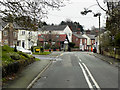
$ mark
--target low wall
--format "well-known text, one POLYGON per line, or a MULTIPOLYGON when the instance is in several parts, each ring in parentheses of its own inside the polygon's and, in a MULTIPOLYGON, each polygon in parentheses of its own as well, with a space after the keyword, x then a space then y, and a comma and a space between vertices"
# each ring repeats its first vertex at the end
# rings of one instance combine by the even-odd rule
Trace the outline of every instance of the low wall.
POLYGON ((35 57, 33 57, 27 60, 19 60, 13 63, 3 66, 2 67, 2 78, 6 77, 13 74, 18 72, 23 68, 28 65, 34 62, 35 61, 35 57))
POLYGON ((120 55, 116 54, 113 52, 109 52, 103 51, 103 54, 108 56, 111 57, 118 59, 120 59, 120 55))

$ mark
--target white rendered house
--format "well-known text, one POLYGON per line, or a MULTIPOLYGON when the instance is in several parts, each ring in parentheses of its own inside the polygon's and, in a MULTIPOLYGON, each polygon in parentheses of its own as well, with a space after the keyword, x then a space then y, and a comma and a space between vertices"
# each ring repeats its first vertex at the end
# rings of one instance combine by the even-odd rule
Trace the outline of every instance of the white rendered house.
POLYGON ((32 45, 33 46, 37 46, 38 35, 38 31, 33 31, 23 30, 19 30, 18 33, 18 46, 24 47, 26 49, 30 49, 32 45))

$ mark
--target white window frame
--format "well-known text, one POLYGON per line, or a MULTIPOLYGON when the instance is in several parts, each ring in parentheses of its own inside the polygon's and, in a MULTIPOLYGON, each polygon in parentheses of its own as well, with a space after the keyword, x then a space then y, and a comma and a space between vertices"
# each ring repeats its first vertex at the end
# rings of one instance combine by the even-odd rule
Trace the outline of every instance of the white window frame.
POLYGON ((76 38, 76 41, 78 41, 78 38, 76 38))
POLYGON ((17 33, 15 32, 13 32, 13 36, 16 37, 17 37, 17 33))
POLYGON ((25 35, 25 31, 23 31, 22 30, 21 35, 25 35))
POLYGON ((3 36, 7 36, 8 31, 7 33, 7 31, 3 31, 3 36))
POLYGON ((80 44, 82 44, 82 39, 80 39, 80 44))

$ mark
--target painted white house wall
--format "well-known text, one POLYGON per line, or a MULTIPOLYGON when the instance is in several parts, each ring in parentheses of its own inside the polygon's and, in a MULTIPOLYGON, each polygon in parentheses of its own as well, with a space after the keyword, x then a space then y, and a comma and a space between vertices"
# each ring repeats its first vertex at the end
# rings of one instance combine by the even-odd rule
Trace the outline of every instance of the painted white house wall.
POLYGON ((99 42, 99 36, 95 37, 95 44, 97 51, 97 53, 100 53, 99 46, 100 45, 99 42))
POLYGON ((64 30, 64 31, 67 35, 70 43, 71 41, 72 43, 72 32, 68 25, 67 25, 65 29, 64 30))
POLYGON ((91 39, 85 34, 81 35, 86 38, 87 38, 87 45, 91 45, 91 39))
POLYGON ((18 32, 18 36, 19 46, 23 47, 23 42, 24 44, 24 48, 26 49, 30 49, 32 45, 33 46, 37 46, 38 34, 38 32, 36 31, 30 31, 32 32, 25 30, 19 30, 18 32), (30 42, 29 40, 30 38, 30 42))

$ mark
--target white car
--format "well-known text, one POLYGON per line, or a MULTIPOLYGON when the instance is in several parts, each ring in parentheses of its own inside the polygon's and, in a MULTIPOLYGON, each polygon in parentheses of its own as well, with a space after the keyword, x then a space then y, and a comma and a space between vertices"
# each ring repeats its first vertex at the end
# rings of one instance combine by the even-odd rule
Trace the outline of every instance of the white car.
MULTIPOLYGON (((32 54, 32 52, 31 51, 19 46, 16 46, 17 50, 27 54, 32 54)), ((11 47, 14 48, 14 46, 11 47)))

